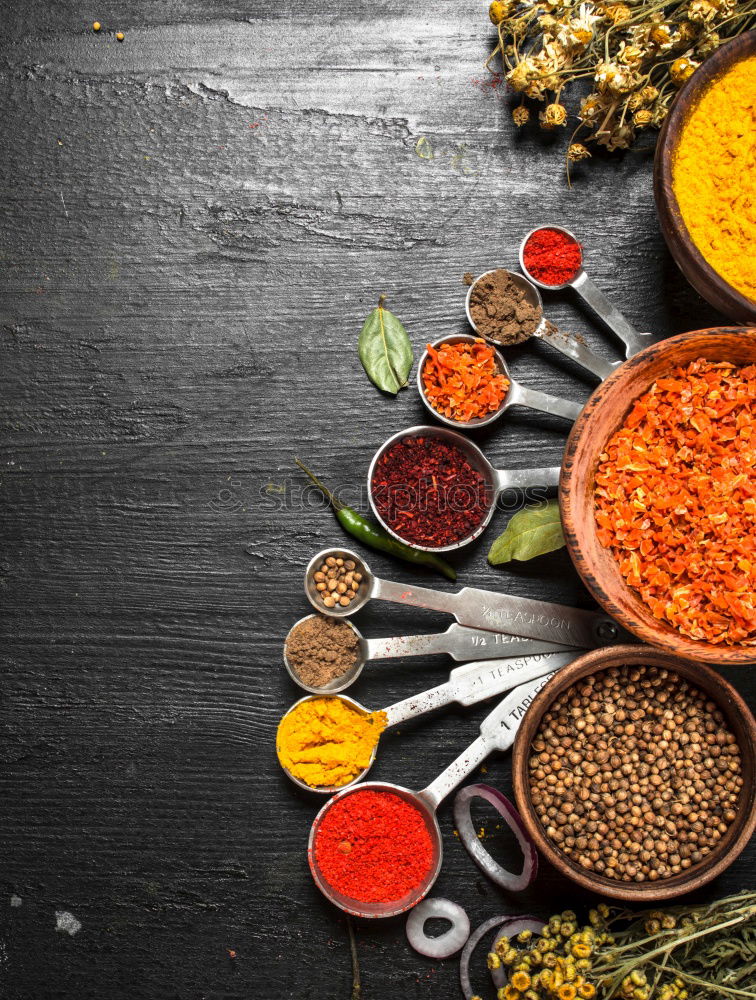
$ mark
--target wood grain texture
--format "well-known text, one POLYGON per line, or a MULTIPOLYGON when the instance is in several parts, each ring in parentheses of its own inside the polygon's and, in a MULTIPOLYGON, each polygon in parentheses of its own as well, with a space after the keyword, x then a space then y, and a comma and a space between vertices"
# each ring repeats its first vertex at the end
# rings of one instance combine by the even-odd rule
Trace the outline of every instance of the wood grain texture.
MULTIPOLYGON (((416 346, 465 329, 463 272, 515 264, 520 237, 540 219, 568 225, 584 239, 590 274, 640 328, 670 333, 722 322, 687 286, 666 252, 655 222, 649 152, 598 161, 566 187, 556 138, 512 134, 508 97, 481 68, 491 40, 484 3, 456 0, 427 12, 406 1, 326 0, 303 16, 301 4, 198 0, 112 2, 92 10, 70 0, 0 0, 1 129, 0 476, 4 537, 0 558, 3 626, 0 746, 0 985, 9 1000, 201 998, 330 1000, 350 995, 349 955, 344 921, 320 897, 308 874, 304 846, 317 803, 295 791, 275 764, 272 739, 279 715, 298 695, 281 664, 281 642, 291 624, 309 610, 302 591, 303 568, 316 549, 345 541, 337 524, 308 494, 292 460, 297 453, 333 485, 355 486, 354 504, 375 447, 398 428, 426 420, 414 388, 389 401, 369 386, 356 357, 357 331, 382 292, 416 346), (56 911, 72 913, 83 925, 75 936, 56 930, 56 911)), ((366 999, 457 997, 456 964, 427 962, 408 950, 401 920, 357 927, 366 999)), ((447 856, 436 890, 466 905, 474 924, 502 910, 546 912, 588 899, 545 866, 536 886, 516 901, 487 884, 453 836, 447 803, 439 814, 447 856)), ((469 743, 486 707, 428 718, 388 736, 372 776, 420 788, 469 743)), ((564 551, 506 570, 489 568, 484 553, 509 516, 502 510, 480 543, 455 557, 462 583, 592 607, 564 551)), ((563 422, 517 408, 475 438, 496 466, 558 465, 565 439, 563 422)), ((350 693, 375 708, 438 682, 451 664, 440 658, 370 665, 350 693)), ((585 401, 594 383, 542 344, 508 353, 513 375, 528 386, 585 401)), ((446 616, 374 605, 360 612, 358 626, 368 637, 446 628, 446 616)), ((566 293, 548 298, 549 315, 610 358, 621 354, 566 293)), ((706 892, 711 896, 753 882, 753 847, 706 892)), ((412 579, 412 570, 370 553, 370 566, 389 579, 412 579)), ((487 779, 507 790, 509 761, 490 760, 487 779)), ((742 693, 754 695, 749 674, 726 672, 742 693)), ((498 832, 489 843, 504 856, 509 846, 498 832)))

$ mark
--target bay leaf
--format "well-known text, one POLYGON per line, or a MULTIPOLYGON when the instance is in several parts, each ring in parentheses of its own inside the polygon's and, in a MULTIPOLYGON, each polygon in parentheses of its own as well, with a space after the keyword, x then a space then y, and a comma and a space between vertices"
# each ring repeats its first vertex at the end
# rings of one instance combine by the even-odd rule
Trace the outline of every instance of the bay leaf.
POLYGON ((512 560, 525 561, 559 549, 565 545, 557 499, 544 504, 532 507, 525 507, 513 515, 504 531, 493 543, 488 555, 488 561, 493 565, 503 564, 512 560))
POLYGON ((378 306, 369 314, 360 332, 358 346, 360 360, 370 380, 380 389, 393 395, 406 386, 413 361, 413 351, 408 335, 400 320, 383 305, 385 296, 381 296, 378 306))

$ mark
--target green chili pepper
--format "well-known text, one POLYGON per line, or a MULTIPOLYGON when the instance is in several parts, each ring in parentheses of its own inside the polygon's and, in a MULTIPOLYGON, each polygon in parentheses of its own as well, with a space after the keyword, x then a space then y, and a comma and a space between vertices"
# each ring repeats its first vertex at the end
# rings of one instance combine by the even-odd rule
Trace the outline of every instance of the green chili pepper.
POLYGON ((353 509, 341 503, 330 491, 296 456, 295 462, 324 494, 333 508, 338 521, 347 532, 365 545, 416 565, 426 566, 435 570, 451 580, 456 580, 456 571, 451 565, 434 553, 420 550, 399 541, 390 535, 385 529, 366 518, 353 509))

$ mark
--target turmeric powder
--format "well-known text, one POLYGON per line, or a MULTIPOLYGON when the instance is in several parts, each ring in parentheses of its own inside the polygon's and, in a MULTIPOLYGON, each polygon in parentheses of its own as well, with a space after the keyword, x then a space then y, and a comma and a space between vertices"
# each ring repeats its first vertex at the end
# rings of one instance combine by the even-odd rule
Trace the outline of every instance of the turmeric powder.
POLYGON ((747 298, 756 301, 756 141, 756 57, 749 57, 736 64, 713 81, 704 92, 686 120, 673 156, 672 173, 674 190, 683 220, 693 241, 705 259, 722 278, 747 298))
POLYGON ((361 711, 339 696, 307 698, 292 708, 281 720, 277 734, 277 752, 280 762, 293 776, 311 787, 341 787, 356 777, 369 765, 373 751, 387 723, 386 714, 381 711, 370 713, 361 711))

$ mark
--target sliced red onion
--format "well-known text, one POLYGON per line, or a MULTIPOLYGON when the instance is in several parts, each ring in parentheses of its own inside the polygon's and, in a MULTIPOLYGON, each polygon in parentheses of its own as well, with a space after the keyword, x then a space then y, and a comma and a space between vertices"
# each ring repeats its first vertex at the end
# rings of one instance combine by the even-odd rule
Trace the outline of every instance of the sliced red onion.
POLYGON ((514 805, 498 790, 486 784, 476 784, 464 787, 457 793, 454 805, 454 820, 462 843, 479 868, 493 881, 501 887, 512 892, 524 890, 536 878, 538 861, 535 846, 530 838, 514 805), (471 803, 474 798, 481 798, 493 805, 514 834, 523 853, 523 868, 519 875, 512 874, 496 862, 477 837, 471 814, 471 803))
POLYGON ((470 960, 476 947, 485 934, 495 927, 498 928, 520 918, 507 915, 490 918, 479 926, 469 937, 463 949, 460 959, 460 983, 465 1000, 472 1000, 474 994, 471 985, 469 973, 470 960))
MULTIPOLYGON (((524 930, 529 930, 534 934, 541 935, 546 926, 545 922, 534 917, 524 916, 515 918, 497 931, 492 944, 491 951, 496 951, 496 947, 502 939, 510 940, 524 930)), ((498 990, 506 986, 506 972, 504 966, 500 966, 491 970, 491 979, 498 990)))
POLYGON ((436 959, 445 959, 459 951, 468 939, 470 931, 470 922, 465 910, 457 904, 445 898, 433 898, 422 901, 411 912, 406 923, 406 932, 409 943, 417 951, 424 956, 436 959), (430 918, 439 918, 447 920, 452 924, 448 931, 436 937, 430 937, 424 933, 424 925, 430 918))

